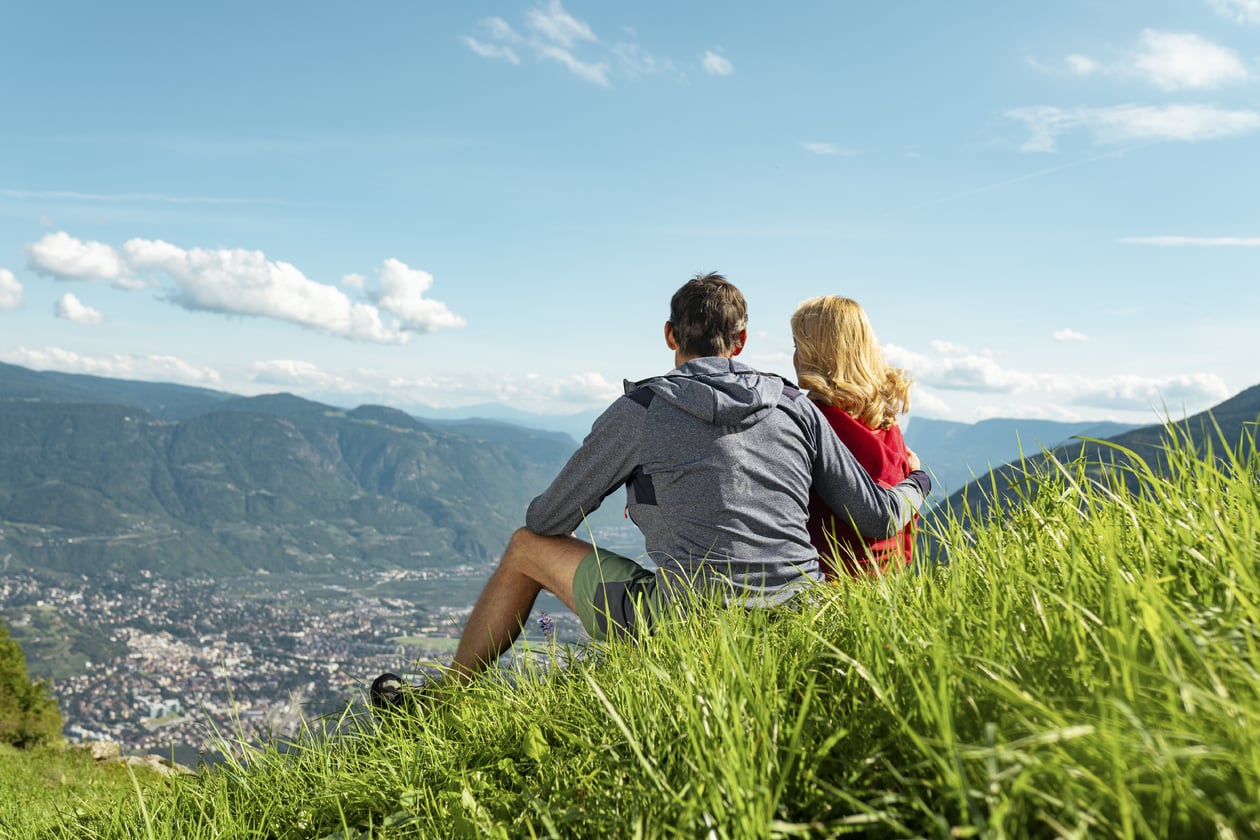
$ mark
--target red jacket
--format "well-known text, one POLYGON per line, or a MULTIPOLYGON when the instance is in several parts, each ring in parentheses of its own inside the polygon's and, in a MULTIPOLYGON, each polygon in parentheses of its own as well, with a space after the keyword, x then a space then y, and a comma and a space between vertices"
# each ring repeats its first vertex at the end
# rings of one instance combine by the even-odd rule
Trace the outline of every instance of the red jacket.
MULTIPOLYGON (((853 577, 890 571, 909 564, 913 545, 913 520, 897 536, 868 543, 855 532, 842 511, 837 515, 811 492, 808 527, 811 541, 820 554, 820 564, 828 579, 836 579, 841 568, 853 577)), ((839 408, 820 404, 818 407, 837 435, 876 482, 887 487, 896 484, 910 474, 908 452, 900 427, 895 424, 886 430, 872 430, 839 408)))

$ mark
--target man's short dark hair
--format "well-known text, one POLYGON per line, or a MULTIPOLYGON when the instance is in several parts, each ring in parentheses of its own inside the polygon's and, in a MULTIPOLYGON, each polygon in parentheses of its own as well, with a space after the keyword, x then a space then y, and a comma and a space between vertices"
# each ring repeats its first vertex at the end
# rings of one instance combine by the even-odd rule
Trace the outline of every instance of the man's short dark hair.
POLYGON ((747 305, 742 293, 721 274, 711 272, 697 276, 678 289, 671 299, 670 320, 675 340, 684 355, 697 357, 730 355, 737 347, 740 332, 747 328, 747 305))

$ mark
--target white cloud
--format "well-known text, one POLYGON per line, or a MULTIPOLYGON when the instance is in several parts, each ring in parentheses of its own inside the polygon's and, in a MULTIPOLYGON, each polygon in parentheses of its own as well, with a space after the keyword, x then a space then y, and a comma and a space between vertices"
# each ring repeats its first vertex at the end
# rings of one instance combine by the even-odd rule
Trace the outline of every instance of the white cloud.
POLYGON ((220 374, 212 368, 194 365, 173 356, 154 356, 116 355, 101 357, 86 356, 59 348, 32 349, 21 347, 5 355, 8 362, 39 370, 56 370, 73 373, 82 373, 105 377, 158 382, 170 382, 207 387, 216 387, 221 381, 220 374))
MULTIPOLYGON (((482 19, 478 24, 486 39, 464 37, 464 42, 474 53, 489 59, 503 59, 521 65, 523 54, 539 60, 557 62, 582 79, 604 87, 611 87, 614 67, 626 78, 635 78, 675 71, 673 61, 655 56, 635 42, 606 43, 598 37, 590 25, 569 13, 558 0, 551 0, 524 12, 523 34, 502 18, 494 17, 482 19)), ((624 26, 623 31, 634 38, 634 28, 624 26)))
POLYGON ((608 404, 624 393, 623 386, 618 383, 612 383, 598 373, 581 373, 556 381, 548 381, 542 388, 542 393, 559 402, 576 405, 586 405, 592 402, 608 404))
POLYGON ((929 342, 929 346, 934 352, 944 354, 964 354, 970 351, 966 345, 940 340, 933 340, 929 342))
POLYGON ((342 282, 342 286, 351 289, 358 291, 362 291, 366 285, 366 278, 362 274, 354 273, 343 275, 342 282))
POLYGON ((1020 147, 1026 151, 1050 152, 1056 150, 1058 137, 1071 131, 1082 130, 1091 133, 1095 143, 1106 145, 1160 141, 1199 142, 1250 133, 1260 128, 1260 112, 1245 110, 1226 110, 1209 105, 1179 104, 1160 106, 1140 106, 1131 104, 1110 107, 1065 109, 1051 106, 1039 106, 1014 109, 1006 112, 1007 117, 1024 123, 1030 131, 1029 139, 1020 147))
MULTIPOLYGON (((26 247, 34 269, 61 279, 92 279, 117 278, 119 284, 134 288, 147 283, 158 288, 166 299, 188 310, 263 317, 292 323, 347 339, 388 344, 406 344, 415 333, 465 325, 463 319, 449 311, 443 303, 422 296, 432 285, 433 277, 390 258, 380 271, 378 289, 366 293, 379 305, 356 301, 334 286, 313 281, 291 264, 268 259, 263 252, 240 249, 185 249, 159 240, 131 239, 118 250, 99 242, 84 243, 60 231, 26 247), (172 279, 173 286, 163 284, 157 277, 172 279), (136 276, 150 275, 148 282, 136 276), (382 319, 383 312, 394 317, 382 319)), ((363 277, 349 274, 342 282, 353 290, 362 289, 363 277)))
MULTIPOLYGON (((5 188, 0 190, 0 197, 24 200, 120 203, 200 204, 219 205, 268 204, 286 203, 265 200, 210 196, 175 196, 157 193, 137 193, 105 194, 50 190, 17 190, 5 188)), ((251 149, 263 148, 272 151, 277 144, 273 142, 269 144, 252 141, 249 145, 251 149)), ((217 138, 206 143, 221 151, 227 141, 217 138)), ((51 227, 52 221, 41 214, 40 218, 42 226, 51 227)), ((292 144, 286 144, 281 149, 289 150, 292 144)))
POLYGON ((381 309, 399 318, 402 329, 427 333, 438 329, 465 326, 464 319, 450 312, 444 303, 423 297, 432 285, 434 279, 430 273, 410 268, 397 259, 390 258, 385 260, 379 274, 378 290, 374 295, 374 299, 381 309))
POLYGON ((1133 59, 1133 71, 1167 92, 1188 89, 1213 89, 1226 84, 1248 80, 1251 74, 1235 52, 1192 33, 1177 33, 1161 32, 1147 29, 1143 31, 1141 38, 1142 51, 1133 59))
POLYGON ((925 356, 894 345, 885 345, 884 352, 890 364, 906 369, 918 385, 948 391, 965 391, 981 394, 987 393, 1034 398, 1043 403, 1055 401, 1078 405, 1135 411, 1160 410, 1163 406, 1215 404, 1231 395, 1224 381, 1215 374, 1200 373, 1148 376, 1122 374, 1094 377, 1024 371, 1004 368, 993 359, 972 354, 950 357, 944 354, 925 356))
POLYGON ((134 291, 149 288, 154 288, 160 285, 156 281, 132 277, 122 277, 113 281, 112 287, 128 291, 134 291))
POLYGON ((623 72, 630 78, 634 78, 674 71, 674 64, 668 59, 657 58, 637 44, 624 42, 613 45, 612 52, 623 72))
POLYGON ((312 363, 294 360, 270 360, 257 362, 252 365, 254 382, 271 386, 277 386, 287 390, 300 391, 310 390, 328 393, 355 391, 358 386, 341 376, 327 372, 312 363))
POLYGON ((23 300, 24 288, 10 270, 0 268, 0 311, 14 310, 20 307, 23 300))
POLYGON ((726 76, 732 74, 734 70, 733 64, 727 59, 721 55, 707 49, 702 59, 702 64, 705 71, 708 75, 715 76, 726 76))
POLYGON ((468 47, 476 54, 485 58, 501 58, 515 65, 520 65, 520 58, 511 47, 484 43, 466 35, 463 40, 468 47))
POLYGON ((353 301, 341 290, 309 279, 291 263, 269 260, 262 252, 242 249, 182 249, 167 242, 137 239, 127 241, 121 249, 129 265, 138 270, 161 271, 176 282, 169 299, 188 310, 260 316, 293 323, 333 335, 359 340, 389 344, 407 343, 408 338, 402 330, 383 324, 378 309, 353 301))
POLYGON ((1066 57, 1065 63, 1069 72, 1082 77, 1101 75, 1122 78, 1136 78, 1169 92, 1184 90, 1207 90, 1248 80, 1252 74, 1237 52, 1192 33, 1177 33, 1146 29, 1141 32, 1138 47, 1115 61, 1105 64, 1089 56, 1074 53, 1066 57))
POLYGON ((116 279, 123 275, 124 269, 123 264, 116 251, 108 245, 97 242, 83 242, 62 231, 46 235, 36 242, 26 246, 26 253, 31 268, 38 273, 60 280, 85 280, 116 279))
POLYGON ((479 371, 453 375, 424 375, 403 376, 379 370, 330 371, 308 362, 291 360, 272 360, 253 364, 252 383, 261 386, 291 390, 313 399, 344 405, 371 403, 389 405, 408 410, 419 410, 420 405, 441 409, 497 402, 520 410, 548 414, 561 414, 588 410, 595 406, 603 407, 622 394, 621 383, 611 383, 598 373, 582 373, 560 378, 549 378, 534 374, 521 375, 479 371))
POLYGON ((511 26, 508 22, 498 17, 490 17, 482 20, 481 24, 488 33, 490 37, 496 40, 509 43, 521 43, 524 39, 511 26))
POLYGON ((68 320, 76 323, 94 325, 103 323, 105 319, 103 315, 99 310, 85 305, 72 293, 65 293, 54 303, 54 313, 57 318, 68 320))
POLYGON ((1100 66, 1098 62, 1086 56, 1077 54, 1071 54, 1064 60, 1068 68, 1073 74, 1081 76, 1089 76, 1096 72, 1100 66))
POLYGON ((576 75, 587 80, 603 86, 609 86, 608 72, 609 68, 608 63, 603 61, 594 63, 583 61, 577 58, 567 49, 552 45, 540 45, 537 50, 540 57, 556 61, 564 65, 576 75))
POLYGON ((572 17, 563 7, 559 0, 551 0, 545 7, 532 9, 526 15, 527 26, 547 42, 566 48, 571 48, 577 41, 596 41, 596 36, 587 24, 572 17))
POLYGON ((1088 341, 1088 335, 1069 328, 1063 328, 1052 333, 1052 337, 1055 341, 1062 342, 1083 342, 1088 341))
POLYGON ((1220 14, 1239 23, 1256 24, 1260 23, 1260 0, 1209 0, 1209 4, 1220 14))
POLYGON ((857 150, 837 144, 828 142, 802 142, 800 146, 812 154, 823 156, 853 156, 858 154, 857 150))
POLYGON ((1120 244, 1141 245, 1150 245, 1166 247, 1179 247, 1183 246, 1202 247, 1260 247, 1260 237, 1207 237, 1185 236, 1132 236, 1119 239, 1120 244))

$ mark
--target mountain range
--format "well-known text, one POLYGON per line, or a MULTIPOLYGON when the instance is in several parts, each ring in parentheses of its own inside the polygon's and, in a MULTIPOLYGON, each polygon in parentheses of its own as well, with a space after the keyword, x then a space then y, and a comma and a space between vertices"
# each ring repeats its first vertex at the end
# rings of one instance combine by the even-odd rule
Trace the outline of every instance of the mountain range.
MULTIPOLYGON (((492 561, 524 516, 525 507, 572 454, 596 413, 557 419, 514 414, 515 420, 417 415, 386 406, 337 407, 286 394, 247 397, 196 387, 40 371, 0 363, 0 570, 25 567, 74 574, 127 573, 144 569, 176 575, 219 574, 256 570, 329 571, 350 565, 382 568, 492 561)), ((1158 448, 1164 426, 998 419, 969 424, 915 417, 906 427, 906 439, 935 478, 934 496, 940 507, 958 505, 969 482, 997 465, 998 483, 1015 480, 1007 461, 1048 451, 1067 456, 1085 446, 1073 437, 1110 438, 1147 452, 1158 448)), ((1218 406, 1212 415, 1235 436, 1260 413, 1260 385, 1218 406)), ((617 550, 635 552, 637 535, 623 520, 615 495, 592 517, 594 524, 623 535, 617 550)), ((1205 415, 1186 421, 1190 429, 1201 429, 1205 415)))
POLYGON ((475 420, 457 426, 429 424, 395 409, 369 405, 347 410, 281 394, 248 398, 197 388, 36 371, 0 364, 0 570, 12 565, 81 574, 149 569, 175 574, 211 574, 252 570, 327 571, 352 562, 372 566, 446 564, 493 559, 518 523, 529 500, 545 486, 575 447, 568 435, 475 420))
POLYGON ((1131 491, 1138 486, 1138 475, 1148 469, 1157 475, 1168 474, 1171 453, 1190 451, 1201 457, 1216 457, 1229 468, 1233 462, 1232 454, 1249 469, 1255 469, 1255 442, 1260 424, 1260 385, 1255 385, 1206 411, 1175 421, 1132 429, 1102 440, 1088 437, 1034 453, 1023 459, 997 467, 975 482, 956 491, 934 509, 935 516, 960 516, 963 520, 993 516, 1039 485, 1027 479, 1044 474, 1058 465, 1082 461, 1088 475, 1098 479, 1105 470, 1120 478, 1131 491))

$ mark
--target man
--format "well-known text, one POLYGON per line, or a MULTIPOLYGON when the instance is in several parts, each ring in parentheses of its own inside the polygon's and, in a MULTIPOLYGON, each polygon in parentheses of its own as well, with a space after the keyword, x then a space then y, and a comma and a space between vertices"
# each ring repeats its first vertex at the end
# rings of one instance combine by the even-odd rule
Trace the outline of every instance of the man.
MULTIPOLYGON (((929 477, 919 469, 891 489, 878 486, 839 441, 815 406, 793 385, 734 360, 746 342, 746 304, 739 290, 718 273, 694 277, 674 294, 663 335, 677 366, 668 374, 633 384, 594 422, 590 434, 547 489, 528 506, 525 527, 516 531, 471 613, 454 656, 450 677, 465 682, 498 660, 519 635, 541 589, 550 591, 579 616, 594 639, 645 631, 673 600, 696 593, 747 606, 772 606, 788 600, 822 576, 806 525, 811 485, 833 510, 846 512, 859 532, 872 538, 895 535, 918 510, 930 489, 929 477), (655 571, 572 536, 586 515, 619 487, 626 486, 629 515, 642 532, 655 571)), ((372 684, 372 704, 387 707, 405 702, 407 688, 395 674, 383 674, 372 684)))

